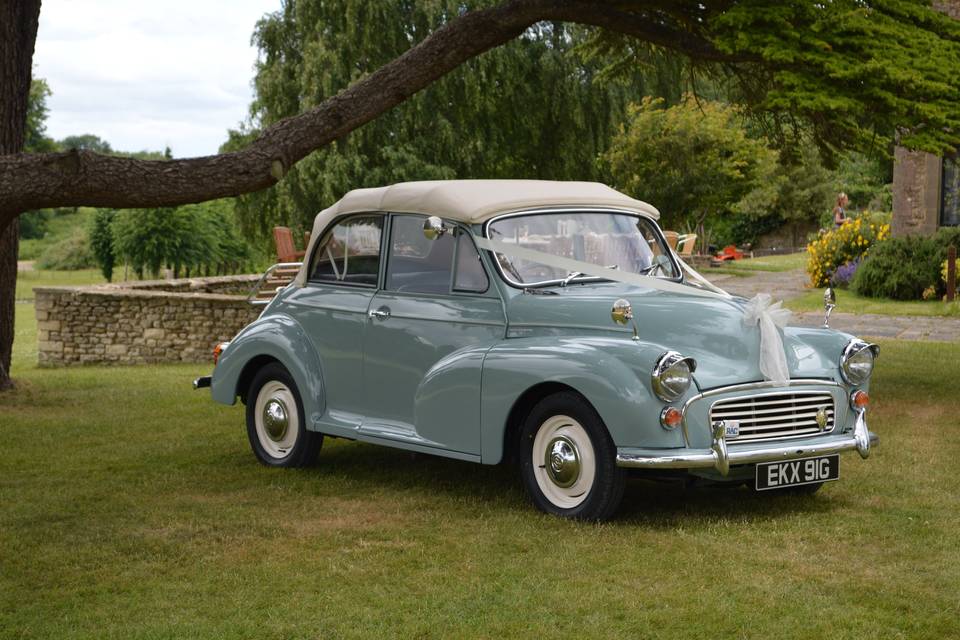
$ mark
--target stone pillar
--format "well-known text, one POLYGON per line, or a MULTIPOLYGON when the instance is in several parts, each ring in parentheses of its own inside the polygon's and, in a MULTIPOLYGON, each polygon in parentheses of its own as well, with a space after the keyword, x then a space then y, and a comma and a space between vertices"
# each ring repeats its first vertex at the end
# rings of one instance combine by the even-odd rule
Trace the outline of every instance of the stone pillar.
POLYGON ((928 153, 911 151, 897 146, 895 151, 893 185, 893 207, 892 232, 893 236, 916 235, 932 235, 938 227, 940 216, 942 161, 940 157, 928 153))
MULTIPOLYGON (((914 152, 898 147, 895 151, 893 190, 893 206, 892 235, 899 236, 914 234, 929 235, 935 232, 940 223, 942 159, 937 156, 921 152, 914 152)), ((931 8, 960 21, 960 0, 933 0, 931 8)))

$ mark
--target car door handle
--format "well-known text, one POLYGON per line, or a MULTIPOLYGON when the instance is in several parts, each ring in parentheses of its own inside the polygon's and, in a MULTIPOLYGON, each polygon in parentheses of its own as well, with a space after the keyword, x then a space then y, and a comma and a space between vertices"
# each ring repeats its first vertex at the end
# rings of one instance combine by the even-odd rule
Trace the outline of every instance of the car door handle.
POLYGON ((384 320, 390 317, 390 311, 388 307, 383 306, 375 310, 368 311, 368 317, 384 320))

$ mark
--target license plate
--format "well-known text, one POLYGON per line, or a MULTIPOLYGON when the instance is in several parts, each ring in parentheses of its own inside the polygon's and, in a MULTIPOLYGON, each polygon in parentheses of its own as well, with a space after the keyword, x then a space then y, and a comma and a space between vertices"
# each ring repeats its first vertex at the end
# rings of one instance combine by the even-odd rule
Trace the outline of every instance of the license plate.
POLYGON ((776 489, 837 480, 839 476, 839 455, 826 456, 779 462, 757 464, 755 486, 757 491, 776 489))

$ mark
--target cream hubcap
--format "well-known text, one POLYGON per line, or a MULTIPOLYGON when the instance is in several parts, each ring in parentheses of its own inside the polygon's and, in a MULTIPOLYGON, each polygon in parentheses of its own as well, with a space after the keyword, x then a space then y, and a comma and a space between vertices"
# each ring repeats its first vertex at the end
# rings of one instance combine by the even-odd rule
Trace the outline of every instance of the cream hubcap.
POLYGON ((286 385, 277 381, 268 381, 261 389, 257 397, 255 408, 255 423, 258 439, 265 452, 272 457, 279 459, 284 458, 295 445, 298 433, 299 419, 296 402, 292 392, 286 385))
POLYGON ((547 419, 540 427, 535 437, 532 452, 532 460, 535 478, 541 491, 548 500, 558 508, 568 509, 579 506, 587 497, 596 477, 596 459, 589 436, 580 423, 568 416, 558 415, 547 419))

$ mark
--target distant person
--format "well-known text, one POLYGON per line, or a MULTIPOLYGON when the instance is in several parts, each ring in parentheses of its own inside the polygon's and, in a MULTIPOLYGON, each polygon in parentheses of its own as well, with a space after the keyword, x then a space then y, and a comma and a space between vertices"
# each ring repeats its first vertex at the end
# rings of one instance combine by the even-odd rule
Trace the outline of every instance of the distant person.
POLYGON ((848 218, 846 217, 845 210, 849 202, 849 198, 844 192, 840 192, 837 197, 837 201, 835 207, 833 208, 834 224, 834 228, 840 228, 848 218))

